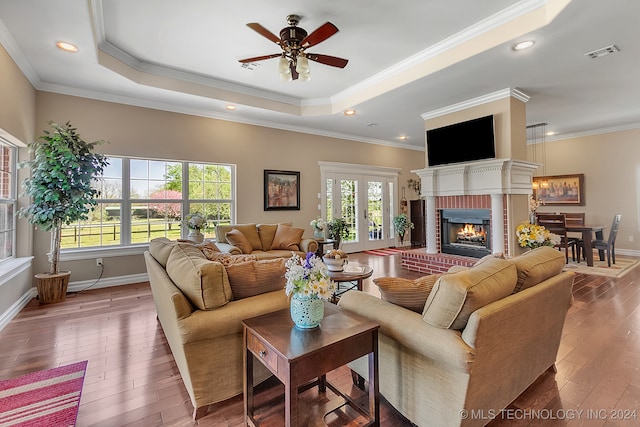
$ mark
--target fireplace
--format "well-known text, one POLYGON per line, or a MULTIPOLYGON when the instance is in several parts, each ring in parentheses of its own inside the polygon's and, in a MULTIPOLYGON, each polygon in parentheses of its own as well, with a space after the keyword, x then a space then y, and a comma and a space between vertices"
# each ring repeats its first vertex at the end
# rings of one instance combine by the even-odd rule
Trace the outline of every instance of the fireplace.
POLYGON ((455 255, 459 255, 480 258, 491 253, 491 211, 488 209, 441 209, 441 252, 455 255))

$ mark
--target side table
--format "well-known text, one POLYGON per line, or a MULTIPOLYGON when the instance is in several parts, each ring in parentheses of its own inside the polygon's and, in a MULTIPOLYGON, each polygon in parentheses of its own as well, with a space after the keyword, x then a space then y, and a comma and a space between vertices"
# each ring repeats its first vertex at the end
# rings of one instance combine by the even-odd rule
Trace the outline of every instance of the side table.
POLYGON ((337 395, 336 401, 327 406, 322 417, 345 404, 349 405, 367 419, 366 426, 379 426, 378 347, 378 324, 329 303, 325 303, 325 316, 319 328, 306 330, 298 329, 291 320, 289 308, 252 318, 243 320, 244 332, 244 408, 247 425, 259 426, 254 414, 254 396, 253 369, 254 357, 267 368, 285 385, 285 427, 307 426, 320 424, 322 420, 308 420, 310 411, 299 411, 298 393, 316 385, 322 393, 326 386, 337 395), (342 393, 326 379, 326 373, 331 371, 365 355, 368 356, 369 374, 368 411, 360 407, 348 396, 342 393))
POLYGON ((316 240, 318 244, 318 248, 316 252, 316 255, 321 258, 322 258, 325 252, 324 246, 331 245, 332 249, 333 248, 336 241, 332 239, 316 239, 316 240))
POLYGON ((373 272, 373 268, 366 264, 350 262, 344 267, 344 270, 340 272, 332 271, 328 271, 327 275, 337 284, 337 288, 331 298, 331 302, 336 303, 340 295, 352 289, 363 290, 363 280, 371 276, 373 272), (345 287, 340 285, 344 283, 348 284, 345 287))

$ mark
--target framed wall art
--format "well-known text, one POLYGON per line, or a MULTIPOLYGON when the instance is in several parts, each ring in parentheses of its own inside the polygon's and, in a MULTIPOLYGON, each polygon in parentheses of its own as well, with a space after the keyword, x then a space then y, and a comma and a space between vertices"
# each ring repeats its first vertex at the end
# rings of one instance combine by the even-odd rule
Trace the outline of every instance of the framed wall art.
POLYGON ((300 172, 294 171, 264 170, 264 210, 300 210, 300 172))
POLYGON ((575 174, 571 175, 542 176, 533 177, 533 197, 546 205, 565 205, 584 206, 584 174, 575 174))

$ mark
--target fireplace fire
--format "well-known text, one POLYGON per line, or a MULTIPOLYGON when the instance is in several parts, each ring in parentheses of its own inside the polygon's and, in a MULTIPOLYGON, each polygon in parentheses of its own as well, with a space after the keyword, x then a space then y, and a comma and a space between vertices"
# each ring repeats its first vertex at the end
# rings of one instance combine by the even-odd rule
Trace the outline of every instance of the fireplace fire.
POLYGON ((466 224, 457 233, 456 243, 468 244, 480 246, 486 246, 486 233, 481 225, 479 226, 471 224, 466 224))
POLYGON ((457 255, 468 256, 480 258, 491 253, 490 236, 490 210, 484 209, 446 209, 441 211, 441 252, 457 255))

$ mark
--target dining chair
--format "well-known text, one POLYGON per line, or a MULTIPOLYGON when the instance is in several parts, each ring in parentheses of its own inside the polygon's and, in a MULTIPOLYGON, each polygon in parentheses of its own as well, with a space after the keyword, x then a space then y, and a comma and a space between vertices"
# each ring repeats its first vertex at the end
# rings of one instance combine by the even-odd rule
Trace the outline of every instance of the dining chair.
MULTIPOLYGON (((565 217, 567 228, 571 225, 585 225, 586 221, 585 214, 584 212, 572 212, 562 213, 565 217)), ((569 239, 574 239, 576 243, 576 250, 578 245, 582 242, 582 232, 574 232, 568 231, 567 234, 569 239)), ((579 263, 581 259, 578 251, 577 262, 579 263)))
POLYGON ((554 246, 560 250, 564 248, 566 261, 568 263, 569 259, 568 250, 570 246, 572 250, 572 259, 576 261, 576 240, 568 237, 566 227, 566 218, 564 214, 537 213, 536 218, 538 225, 544 226, 547 230, 556 235, 560 236, 560 243, 554 246))
MULTIPOLYGON (((610 268, 612 263, 615 264, 615 242, 617 235, 621 218, 621 214, 616 214, 613 219, 613 220, 609 235, 607 240, 601 240, 597 239, 592 241, 592 247, 595 249, 602 250, 606 251, 607 263, 610 268)), ((584 245, 582 241, 577 244, 578 252, 578 258, 580 255, 584 250, 584 245)))

